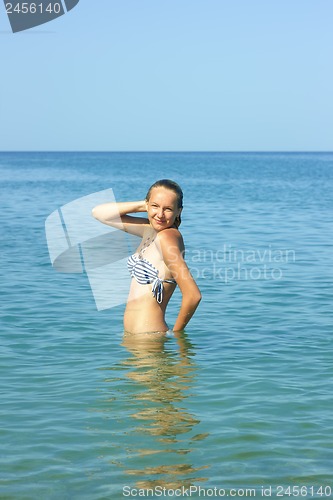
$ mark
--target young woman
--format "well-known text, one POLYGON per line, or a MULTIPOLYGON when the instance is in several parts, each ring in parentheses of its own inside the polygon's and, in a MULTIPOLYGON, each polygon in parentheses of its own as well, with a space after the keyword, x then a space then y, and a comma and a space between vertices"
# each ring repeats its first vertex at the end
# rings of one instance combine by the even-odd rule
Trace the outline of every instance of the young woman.
POLYGON ((184 260, 185 247, 179 228, 181 221, 183 194, 179 185, 169 179, 163 179, 153 184, 148 191, 145 200, 139 201, 101 204, 93 209, 93 216, 102 223, 115 227, 137 236, 141 237, 141 242, 135 254, 128 258, 128 267, 132 278, 130 290, 124 316, 124 328, 126 332, 134 333, 165 332, 169 330, 165 317, 166 308, 177 284, 182 292, 182 301, 179 313, 173 328, 174 333, 183 330, 194 313, 201 299, 201 294, 184 260), (129 213, 147 212, 147 218, 128 215, 129 213))

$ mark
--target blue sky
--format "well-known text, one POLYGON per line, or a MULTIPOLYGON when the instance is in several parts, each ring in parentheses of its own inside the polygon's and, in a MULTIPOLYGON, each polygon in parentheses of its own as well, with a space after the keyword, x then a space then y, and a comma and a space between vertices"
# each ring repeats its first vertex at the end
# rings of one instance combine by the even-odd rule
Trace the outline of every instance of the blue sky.
POLYGON ((151 151, 333 151, 333 0, 80 0, 79 4, 69 13, 43 26, 12 35, 4 7, 0 4, 0 57, 1 63, 0 150, 54 150, 151 151))

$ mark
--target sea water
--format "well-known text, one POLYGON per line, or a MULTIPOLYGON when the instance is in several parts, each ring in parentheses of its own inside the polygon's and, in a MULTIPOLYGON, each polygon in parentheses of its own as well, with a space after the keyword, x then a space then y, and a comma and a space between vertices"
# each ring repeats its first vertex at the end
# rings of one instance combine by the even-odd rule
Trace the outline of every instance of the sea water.
MULTIPOLYGON (((333 496, 333 369, 332 365, 333 301, 332 233, 333 229, 333 153, 0 153, 1 216, 1 369, 1 412, 0 499, 90 500, 115 499, 143 494, 159 496, 233 496, 325 498, 333 496), (98 312, 86 274, 61 274, 51 267, 44 227, 48 214, 74 200, 111 187, 118 201, 143 199, 149 186, 159 178, 171 178, 183 186, 184 200, 181 229, 185 241, 187 262, 204 298, 184 334, 177 337, 139 341, 123 337, 122 320, 124 305, 98 312)), ((168 308, 167 321, 172 328, 182 297, 177 289, 168 308)))

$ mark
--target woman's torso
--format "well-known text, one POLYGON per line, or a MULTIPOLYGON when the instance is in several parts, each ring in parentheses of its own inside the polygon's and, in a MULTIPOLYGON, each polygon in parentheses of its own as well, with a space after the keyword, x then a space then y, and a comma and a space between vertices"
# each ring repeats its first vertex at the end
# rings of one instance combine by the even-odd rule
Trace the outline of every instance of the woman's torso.
MULTIPOLYGON (((155 281, 155 295, 153 295, 153 282, 148 284, 141 284, 136 280, 140 278, 140 263, 138 263, 139 272, 137 277, 132 277, 131 284, 124 316, 124 327, 125 331, 133 333, 168 331, 168 326, 165 320, 165 309, 176 286, 175 283, 168 283, 164 281, 162 283, 158 282, 161 294, 157 294, 155 281), (158 301, 157 297, 159 297, 160 303, 158 301)), ((132 264, 139 261, 141 258, 145 260, 144 268, 146 268, 154 280, 153 276, 157 276, 159 280, 173 280, 172 274, 165 264, 159 244, 158 234, 152 228, 148 227, 136 252, 131 260, 132 264)))

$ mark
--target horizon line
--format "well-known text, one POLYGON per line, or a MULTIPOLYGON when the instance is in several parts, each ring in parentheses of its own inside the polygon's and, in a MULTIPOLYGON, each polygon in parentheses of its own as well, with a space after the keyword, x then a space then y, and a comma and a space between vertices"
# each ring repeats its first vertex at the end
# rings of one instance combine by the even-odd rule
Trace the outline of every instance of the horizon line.
POLYGON ((333 150, 86 150, 81 150, 0 150, 0 154, 3 153, 117 153, 117 154, 121 153, 152 154, 157 153, 170 154, 179 154, 200 153, 204 154, 209 153, 234 154, 246 154, 250 153, 263 154, 267 153, 280 154, 315 153, 333 153, 333 150))

